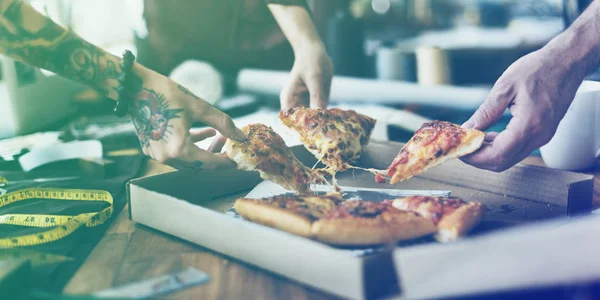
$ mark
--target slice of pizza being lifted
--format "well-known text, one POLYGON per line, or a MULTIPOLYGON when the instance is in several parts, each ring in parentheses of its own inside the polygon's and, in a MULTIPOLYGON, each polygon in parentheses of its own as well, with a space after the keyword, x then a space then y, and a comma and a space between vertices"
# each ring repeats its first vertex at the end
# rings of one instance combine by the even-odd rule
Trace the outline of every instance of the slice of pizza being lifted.
POLYGON ((425 171, 430 168, 437 166, 451 159, 457 158, 474 152, 482 146, 485 134, 479 130, 473 129, 465 129, 455 124, 444 121, 431 121, 423 124, 422 126, 400 151, 387 170, 387 174, 391 179, 390 183, 394 184, 412 177, 425 171))
POLYGON ((301 141, 307 149, 320 161, 327 166, 330 171, 344 171, 350 168, 350 164, 358 159, 367 145, 374 127, 376 120, 351 110, 344 110, 335 108, 329 109, 293 108, 280 112, 279 118, 284 125, 299 133, 301 141))
POLYGON ((393 200, 391 203, 395 208, 416 213, 431 220, 437 227, 436 239, 442 242, 454 241, 467 233, 477 225, 482 219, 485 213, 485 206, 479 202, 466 202, 457 198, 448 198, 425 196, 411 196, 393 200))
POLYGON ((281 137, 269 127, 263 124, 252 124, 241 128, 242 132, 246 135, 247 141, 240 142, 229 139, 224 146, 225 151, 228 157, 236 163, 239 169, 249 171, 258 171, 263 179, 269 180, 289 190, 295 191, 302 194, 310 193, 310 184, 322 184, 327 182, 318 171, 310 169, 297 159, 281 137))

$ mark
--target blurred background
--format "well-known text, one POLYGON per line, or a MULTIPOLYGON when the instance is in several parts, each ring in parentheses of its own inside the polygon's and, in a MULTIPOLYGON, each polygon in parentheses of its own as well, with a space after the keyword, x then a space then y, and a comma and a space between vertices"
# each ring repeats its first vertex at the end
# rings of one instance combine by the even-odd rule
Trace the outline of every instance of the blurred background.
MULTIPOLYGON (((319 32, 334 63, 335 72, 331 101, 333 106, 344 106, 372 112, 392 109, 413 114, 418 118, 391 117, 384 121, 391 125, 387 134, 393 140, 406 140, 416 125, 410 123, 430 119, 443 119, 459 123, 465 121, 484 99, 494 82, 510 64, 520 57, 538 49, 567 26, 586 5, 584 0, 308 0, 308 5, 319 32)), ((177 81, 235 118, 248 116, 267 107, 277 111, 279 92, 293 63, 293 52, 263 1, 226 0, 212 1, 179 0, 175 1, 147 0, 31 0, 31 4, 60 24, 73 30, 84 38, 116 55, 127 49, 133 49, 140 63, 177 81)), ((96 133, 105 126, 112 132, 131 131, 127 119, 112 117, 113 102, 82 86, 2 57, 2 77, 0 81, 0 105, 3 109, 0 125, 0 138, 47 130, 67 129, 74 136, 89 134, 92 124, 96 133)), ((503 121, 494 130, 503 129, 503 121)))

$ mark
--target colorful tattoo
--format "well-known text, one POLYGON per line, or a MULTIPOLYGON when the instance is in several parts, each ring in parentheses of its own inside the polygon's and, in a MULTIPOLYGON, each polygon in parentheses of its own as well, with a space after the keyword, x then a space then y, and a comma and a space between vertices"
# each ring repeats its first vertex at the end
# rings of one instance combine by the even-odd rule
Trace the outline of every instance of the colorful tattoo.
POLYGON ((166 101, 163 95, 158 93, 150 89, 144 88, 136 95, 136 99, 132 103, 132 107, 130 115, 133 123, 136 128, 139 139, 143 147, 148 147, 150 141, 155 141, 164 140, 170 133, 169 129, 170 127, 169 122, 173 119, 179 118, 183 109, 169 109, 166 101))
POLYGON ((20 1, 13 1, 0 17, 0 51, 11 57, 41 68, 46 69, 62 76, 87 84, 108 94, 112 92, 118 84, 116 80, 120 71, 116 58, 85 41, 72 32, 68 31, 54 23, 49 19, 38 13, 34 9, 20 1))

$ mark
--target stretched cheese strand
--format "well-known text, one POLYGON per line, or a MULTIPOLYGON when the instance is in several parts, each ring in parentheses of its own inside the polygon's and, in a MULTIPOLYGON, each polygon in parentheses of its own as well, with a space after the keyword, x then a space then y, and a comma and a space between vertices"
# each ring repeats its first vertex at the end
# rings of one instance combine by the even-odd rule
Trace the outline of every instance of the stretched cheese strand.
POLYGON ((351 170, 352 169, 356 169, 366 171, 375 175, 380 175, 384 177, 385 178, 389 179, 391 178, 386 175, 387 170, 381 170, 373 168, 364 168, 350 165, 351 170))

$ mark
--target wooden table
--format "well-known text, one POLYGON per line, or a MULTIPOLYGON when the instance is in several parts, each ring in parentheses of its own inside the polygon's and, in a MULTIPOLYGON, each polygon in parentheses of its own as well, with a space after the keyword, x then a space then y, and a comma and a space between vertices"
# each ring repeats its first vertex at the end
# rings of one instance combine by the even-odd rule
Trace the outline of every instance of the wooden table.
MULTIPOLYGON (((255 299, 337 299, 337 298, 298 284, 276 275, 259 270, 251 266, 222 256, 212 251, 132 222, 128 218, 128 206, 117 215, 108 231, 64 289, 64 293, 88 293, 177 271, 189 266, 194 266, 210 275, 211 279, 209 283, 168 295, 166 299, 246 299, 250 298, 255 299)), ((143 175, 149 175, 167 172, 173 169, 150 160, 143 175)), ((594 170, 595 179, 594 190, 594 208, 600 208, 600 170, 594 170)), ((539 157, 530 157, 523 162, 530 164, 544 165, 539 157)))

